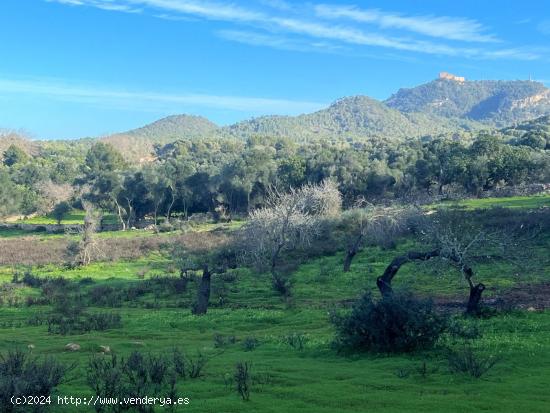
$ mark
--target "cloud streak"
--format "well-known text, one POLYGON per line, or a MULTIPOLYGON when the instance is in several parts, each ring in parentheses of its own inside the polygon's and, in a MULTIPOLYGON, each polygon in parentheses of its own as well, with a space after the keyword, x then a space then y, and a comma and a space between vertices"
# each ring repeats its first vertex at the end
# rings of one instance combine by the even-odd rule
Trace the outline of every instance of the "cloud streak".
POLYGON ((481 23, 471 19, 429 15, 423 16, 406 16, 395 13, 390 13, 375 9, 368 9, 362 10, 355 6, 316 5, 315 10, 317 16, 328 19, 347 19, 362 23, 372 23, 384 29, 399 29, 437 38, 470 42, 494 42, 498 41, 494 35, 485 33, 486 30, 481 23))
POLYGON ((221 30, 216 33, 220 38, 239 43, 255 46, 264 46, 281 50, 317 52, 324 53, 340 53, 344 51, 344 47, 327 42, 317 41, 303 41, 288 37, 249 31, 233 30, 221 30))
POLYGON ((47 1, 80 6, 87 6, 112 9, 119 7, 131 10, 151 9, 164 18, 190 17, 224 22, 239 26, 244 26, 266 31, 266 34, 256 33, 247 38, 242 30, 230 30, 222 31, 221 37, 228 40, 257 46, 261 45, 277 49, 294 50, 318 50, 314 47, 303 48, 308 42, 305 38, 363 47, 375 47, 415 53, 482 59, 530 60, 541 58, 537 52, 516 47, 492 49, 481 47, 464 47, 429 40, 391 35, 381 31, 367 31, 362 27, 358 27, 357 23, 371 23, 382 29, 404 30, 414 34, 447 40, 491 44, 499 41, 494 35, 485 33, 485 28, 475 20, 442 16, 407 16, 375 10, 363 10, 353 6, 336 6, 326 5, 308 6, 312 13, 297 15, 288 3, 277 1, 268 1, 275 10, 265 11, 252 9, 233 3, 215 2, 191 0, 49 0, 47 1), (273 32, 283 33, 287 36, 273 36, 273 32), (288 36, 301 37, 293 40, 288 36), (348 23, 342 25, 342 19, 348 23))
POLYGON ((203 94, 193 93, 170 94, 151 91, 134 91, 90 85, 83 85, 64 82, 53 79, 11 79, 1 78, 0 83, 0 93, 37 96, 71 102, 85 103, 93 105, 107 105, 114 108, 150 111, 165 110, 169 108, 178 109, 189 107, 202 107, 250 113, 257 115, 274 113, 289 114, 297 114, 311 112, 326 106, 326 103, 267 98, 203 94))

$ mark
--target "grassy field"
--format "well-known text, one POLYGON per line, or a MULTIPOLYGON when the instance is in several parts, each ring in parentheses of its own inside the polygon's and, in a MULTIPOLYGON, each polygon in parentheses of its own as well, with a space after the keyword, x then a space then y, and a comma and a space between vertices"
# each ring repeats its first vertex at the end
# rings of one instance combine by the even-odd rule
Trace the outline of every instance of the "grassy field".
MULTIPOLYGON (((77 366, 59 389, 59 394, 84 397, 92 394, 86 383, 86 369, 89 358, 100 353, 100 346, 108 346, 117 354, 127 355, 134 350, 164 355, 176 346, 193 356, 198 350, 210 358, 201 377, 178 382, 178 396, 191 398, 190 404, 177 411, 207 413, 232 412, 426 412, 547 412, 550 400, 550 311, 509 311, 476 322, 485 334, 472 343, 483 354, 496 356, 501 360, 481 379, 450 373, 446 357, 446 348, 460 348, 461 344, 446 336, 433 351, 406 355, 339 354, 333 347, 334 329, 329 320, 329 311, 344 306, 367 290, 375 291, 375 280, 395 255, 410 248, 412 241, 404 239, 393 249, 368 248, 358 254, 349 273, 342 272, 343 253, 309 260, 292 273, 292 297, 286 301, 273 291, 269 276, 241 268, 213 279, 210 307, 206 316, 193 316, 190 311, 199 280, 191 280, 185 292, 178 294, 154 287, 146 293, 114 307, 89 308, 89 311, 110 311, 122 314, 123 327, 105 331, 62 336, 48 333, 45 325, 30 326, 28 320, 51 309, 47 306, 5 305, 8 295, 22 302, 29 296, 38 297, 40 289, 19 285, 1 292, 5 306, 0 307, 0 351, 34 345, 33 355, 53 356, 66 363, 76 362, 77 366), (251 362, 254 380, 249 401, 243 401, 227 383, 239 361, 251 362), (288 345, 289 335, 303 336, 303 349, 288 345), (81 345, 80 351, 67 352, 64 345, 72 342, 81 345), (255 349, 246 348, 244 343, 252 338, 259 343, 255 349)), ((179 275, 165 254, 144 252, 143 257, 131 261, 95 262, 84 268, 70 269, 60 265, 35 266, 29 269, 39 277, 64 277, 78 284, 83 295, 103 285, 120 291, 158 277, 179 275)), ((458 273, 450 270, 436 276, 423 265, 410 264, 403 267, 395 281, 395 288, 406 288, 419 294, 465 303, 469 289, 458 273)), ((488 264, 477 268, 477 279, 488 285, 488 299, 516 285, 550 281, 550 266, 529 274, 520 273, 506 262, 496 266, 488 264)), ((14 271, 26 270, 3 265, 0 269, 0 283, 11 283, 14 271)), ((545 237, 536 248, 540 259, 546 259, 550 241, 545 237)), ((103 237, 126 236, 165 236, 130 231, 126 233, 102 233, 103 237)), ((55 407, 54 412, 94 411, 90 408, 55 407)), ((211 231, 215 226, 203 226, 198 231, 211 231)), ((523 204, 537 207, 539 199, 523 204)), ((520 201, 509 199, 508 205, 520 201)))
MULTIPOLYGON (((30 217, 22 219, 15 221, 15 223, 20 223, 42 225, 52 225, 58 223, 56 219, 51 215, 46 215, 42 216, 38 216, 30 217)), ((81 210, 73 210, 73 211, 65 215, 61 221, 61 224, 69 225, 82 224, 84 223, 85 211, 81 210)), ((111 214, 105 214, 103 217, 103 222, 107 224, 116 224, 118 221, 116 216, 111 214)))
POLYGON ((519 196, 513 197, 491 198, 467 199, 459 201, 445 202, 442 205, 452 205, 466 208, 467 209, 480 209, 497 207, 512 208, 525 208, 532 209, 546 207, 550 207, 550 194, 545 195, 531 196, 519 196))

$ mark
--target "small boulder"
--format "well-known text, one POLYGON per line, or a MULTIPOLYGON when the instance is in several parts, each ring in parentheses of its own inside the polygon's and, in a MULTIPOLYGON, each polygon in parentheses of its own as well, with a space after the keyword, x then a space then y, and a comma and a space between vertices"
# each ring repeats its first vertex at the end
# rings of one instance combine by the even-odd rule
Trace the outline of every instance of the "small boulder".
POLYGON ((75 343, 70 343, 65 346, 65 348, 66 350, 71 351, 76 351, 80 350, 81 346, 75 343))
POLYGON ((30 350, 32 350, 36 347, 35 346, 34 344, 30 344, 26 347, 30 350))
POLYGON ((110 346, 99 345, 101 346, 99 346, 102 354, 103 352, 104 354, 112 352, 111 351, 110 346))

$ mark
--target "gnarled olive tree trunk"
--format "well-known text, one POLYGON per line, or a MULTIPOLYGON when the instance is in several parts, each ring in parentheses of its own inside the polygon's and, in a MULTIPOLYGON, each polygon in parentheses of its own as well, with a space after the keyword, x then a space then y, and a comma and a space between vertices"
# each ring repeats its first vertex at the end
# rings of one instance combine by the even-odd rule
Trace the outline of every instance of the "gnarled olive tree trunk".
MULTIPOLYGON (((387 297, 392 296, 393 292, 392 285, 392 281, 402 265, 415 260, 425 261, 442 255, 440 249, 427 252, 422 252, 410 251, 403 255, 394 258, 385 270, 382 276, 378 277, 376 283, 380 292, 383 297, 387 297)), ((461 264, 459 258, 453 255, 445 255, 445 257, 458 265, 465 278, 468 282, 470 287, 470 293, 466 308, 466 314, 473 315, 479 315, 480 311, 480 305, 482 294, 486 287, 481 283, 474 285, 472 281, 473 271, 468 265, 461 264)))
POLYGON ((344 260, 343 269, 344 272, 349 272, 350 270, 351 264, 353 259, 359 251, 361 244, 363 240, 364 236, 363 234, 359 234, 354 241, 353 244, 349 245, 347 251, 346 250, 346 255, 344 260))
POLYGON ((210 295, 211 277, 212 274, 209 269, 208 265, 205 265, 203 269, 203 273, 197 294, 196 302, 193 308, 193 314, 198 315, 202 315, 207 313, 209 302, 210 295))

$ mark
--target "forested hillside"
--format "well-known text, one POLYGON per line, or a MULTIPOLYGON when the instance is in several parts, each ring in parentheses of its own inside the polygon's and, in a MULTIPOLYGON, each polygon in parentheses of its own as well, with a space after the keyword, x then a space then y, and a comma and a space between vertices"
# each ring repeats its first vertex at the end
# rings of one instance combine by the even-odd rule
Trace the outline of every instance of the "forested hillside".
POLYGON ((402 112, 419 112, 441 116, 447 118, 462 118, 480 122, 487 125, 505 126, 535 118, 548 113, 550 109, 550 96, 549 91, 542 83, 530 81, 468 81, 460 82, 444 79, 438 79, 431 82, 409 89, 402 89, 385 101, 386 105, 402 112))
POLYGON ((159 145, 146 164, 131 163, 110 143, 89 141, 41 142, 34 155, 30 155, 16 145, 9 146, 3 153, 3 164, 0 170, 1 187, 0 192, 2 216, 50 212, 61 201, 68 201, 77 208, 85 199, 118 216, 120 224, 131 225, 147 216, 207 212, 238 216, 263 205, 271 188, 286 190, 310 183, 319 183, 327 179, 335 181, 343 194, 345 206, 350 206, 359 196, 375 201, 437 197, 480 196, 486 192, 511 187, 550 182, 549 134, 547 128, 547 117, 538 121, 491 133, 481 132, 470 137, 426 138, 356 140, 352 139, 314 140, 310 142, 297 142, 292 139, 258 137, 245 140, 232 138, 206 138, 182 139, 163 146, 159 145))
POLYGON ((243 121, 220 128, 205 118, 186 115, 177 115, 168 117, 138 129, 101 138, 109 142, 130 161, 148 161, 155 145, 162 145, 178 139, 194 139, 200 137, 249 139, 256 136, 286 138, 299 142, 304 142, 319 139, 337 140, 341 139, 394 141, 422 137, 468 135, 473 131, 512 126, 550 113, 550 96, 548 90, 541 83, 529 81, 457 81, 445 79, 438 79, 410 89, 402 89, 383 102, 361 95, 339 99, 326 108, 313 113, 296 116, 265 116, 243 121))
POLYGON ((109 143, 116 147, 128 160, 135 161, 145 161, 150 160, 150 156, 154 151, 155 145, 163 145, 179 139, 192 139, 208 137, 217 135, 218 130, 218 126, 207 119, 199 116, 183 115, 174 115, 159 120, 139 128, 122 133, 108 136, 101 138, 102 141, 109 143))

